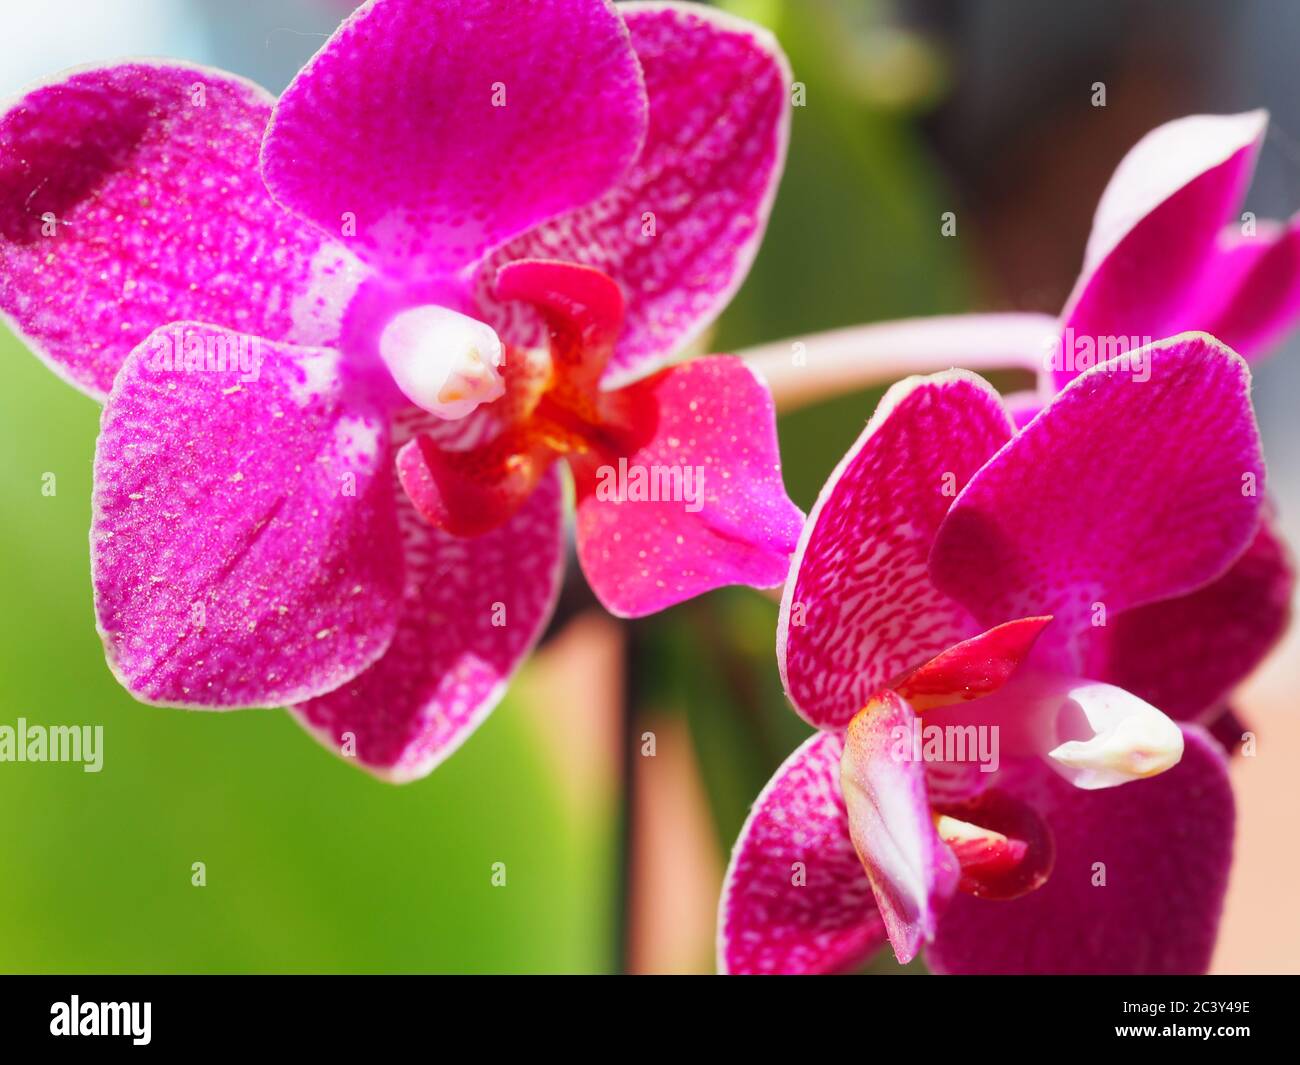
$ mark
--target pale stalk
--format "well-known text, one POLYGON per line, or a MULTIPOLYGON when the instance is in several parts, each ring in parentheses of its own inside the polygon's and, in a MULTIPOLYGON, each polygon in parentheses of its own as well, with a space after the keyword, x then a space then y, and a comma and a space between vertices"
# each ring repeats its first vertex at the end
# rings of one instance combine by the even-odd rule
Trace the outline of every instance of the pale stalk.
POLYGON ((1044 367, 1060 328, 1056 319, 1046 314, 1009 312, 915 318, 852 327, 787 339, 744 350, 737 353, 766 380, 781 413, 844 394, 889 383, 916 374, 932 373, 955 367, 976 371, 1019 369, 1039 373, 1044 367))

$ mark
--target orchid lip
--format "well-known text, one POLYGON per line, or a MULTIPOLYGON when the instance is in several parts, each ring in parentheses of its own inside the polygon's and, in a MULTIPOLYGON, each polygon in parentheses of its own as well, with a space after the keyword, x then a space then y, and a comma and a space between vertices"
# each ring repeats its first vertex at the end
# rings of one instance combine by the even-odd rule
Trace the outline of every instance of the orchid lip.
POLYGON ((933 809, 932 814, 937 832, 957 859, 962 874, 957 888, 964 893, 988 900, 1011 900, 1035 891, 1049 879, 1055 860, 1055 845, 1050 829, 1040 813, 1027 803, 995 787, 967 801, 933 809))
POLYGON ((1152 777, 1171 769, 1181 760, 1184 748, 1183 734, 1177 724, 1159 710, 1130 693, 1110 685, 1091 681, 1078 684, 1068 692, 1071 702, 1081 710, 1094 734, 1091 738, 1069 740, 1046 752, 1051 764, 1077 787, 1089 790, 1111 787, 1131 781, 1152 777))
POLYGON ((404 310, 391 319, 379 337, 379 353, 397 386, 412 403, 444 420, 459 420, 469 415, 480 405, 503 396, 506 385, 499 370, 504 360, 504 346, 494 330, 483 322, 439 305, 421 305, 404 310))

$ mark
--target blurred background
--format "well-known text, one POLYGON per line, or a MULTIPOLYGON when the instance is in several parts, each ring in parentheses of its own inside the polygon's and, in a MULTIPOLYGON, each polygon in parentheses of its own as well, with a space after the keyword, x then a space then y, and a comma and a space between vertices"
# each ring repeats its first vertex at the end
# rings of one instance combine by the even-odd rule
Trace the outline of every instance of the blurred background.
MULTIPOLYGON (((605 617, 575 574, 545 644, 497 710, 456 756, 422 782, 394 789, 338 762, 279 711, 206 714, 139 707, 110 679, 93 623, 87 556, 91 464, 99 412, 0 331, 0 723, 104 724, 105 769, 95 776, 74 765, 0 763, 0 972, 710 972, 715 906, 726 855, 754 795, 807 730, 784 703, 773 653, 776 604, 748 590, 726 590, 633 625, 605 617), (206 863, 207 887, 191 887, 191 866, 206 863), (508 866, 507 886, 491 886, 495 861, 508 866), (40 494, 44 473, 57 474, 57 496, 40 494), (654 733, 655 757, 641 756, 645 732, 654 733)), ((1281 0, 897 0, 730 0, 719 5, 773 28, 807 89, 807 106, 795 110, 790 158, 767 240, 747 284, 720 323, 711 347, 719 351, 859 322, 960 310, 1059 310, 1074 280, 1097 197, 1122 154, 1153 126, 1183 114, 1269 108, 1273 119, 1247 208, 1266 218, 1300 210, 1300 97, 1294 90, 1294 42, 1300 39, 1300 5, 1281 0), (940 236, 940 214, 957 212, 958 236, 940 236), (1097 81, 1106 83, 1106 107, 1091 105, 1097 81)), ((352 5, 328 0, 7 0, 0 4, 0 94, 65 67, 131 55, 167 55, 210 63, 280 91, 352 5)), ((1238 696, 1238 710, 1259 735, 1258 757, 1233 761, 1240 806, 1238 850, 1215 968, 1225 972, 1300 972, 1300 927, 1294 903, 1300 637, 1294 634, 1238 696)), ((1292 341, 1256 373, 1255 392, 1283 529, 1300 543, 1300 342, 1292 341)), ((788 488, 804 508, 870 414, 880 394, 868 391, 785 416, 781 429, 788 488)))

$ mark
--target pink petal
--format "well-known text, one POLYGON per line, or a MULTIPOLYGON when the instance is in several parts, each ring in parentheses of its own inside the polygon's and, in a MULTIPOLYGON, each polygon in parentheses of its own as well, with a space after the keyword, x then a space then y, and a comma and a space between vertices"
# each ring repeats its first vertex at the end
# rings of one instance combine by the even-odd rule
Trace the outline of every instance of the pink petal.
POLYGON ((368 670, 328 694, 292 709, 295 716, 321 742, 380 778, 402 783, 427 775, 464 742, 499 702, 512 675, 534 646, 555 606, 563 565, 563 497, 559 472, 552 468, 518 514, 496 530, 474 539, 457 538, 425 524, 405 498, 399 502, 407 561, 405 602, 397 632, 387 653, 368 670))
POLYGON ((995 392, 979 378, 960 370, 922 378, 911 378, 891 387, 860 437, 827 481, 804 527, 782 604, 777 637, 778 661, 786 691, 799 714, 816 726, 843 727, 877 689, 985 627, 932 585, 925 565, 934 535, 955 496, 975 471, 1011 437, 1011 426, 995 392))
POLYGON ((806 740, 777 771, 757 799, 733 849, 719 907, 718 932, 718 969, 722 973, 798 975, 847 971, 860 966, 886 939, 867 879, 849 837, 847 816, 839 784, 842 739, 836 734, 818 733, 806 740))
POLYGON ((1255 669, 1284 633, 1290 619, 1294 572, 1287 550, 1266 519, 1248 548, 1222 577, 1192 593, 1123 612, 1106 627, 1091 630, 1099 645, 1090 674, 1125 688, 1178 719, 1203 721, 1206 714, 1215 714, 1228 694, 1255 669))
POLYGON ((444 276, 458 272, 499 243, 551 217, 597 198, 621 177, 639 150, 647 123, 642 76, 624 24, 612 5, 598 0, 533 0, 526 11, 494 0, 409 0, 366 4, 341 27, 290 85, 277 105, 263 152, 264 178, 277 199, 330 234, 339 232, 345 212, 355 216, 357 254, 393 277, 444 276))
MULTIPOLYGON (((1243 236, 1241 223, 1232 223, 1219 233, 1213 245, 1202 258, 1199 273, 1179 290, 1177 303, 1169 306, 1159 319, 1144 326, 1158 337, 1194 330, 1205 331, 1250 360, 1267 352, 1300 317, 1300 220, 1295 219, 1288 225, 1260 220, 1255 235, 1243 236)), ((1153 270, 1164 272, 1164 266, 1152 266, 1153 270)))
POLYGON ((779 585, 785 578, 803 516, 786 495, 781 477, 772 398, 764 385, 738 358, 718 356, 692 360, 614 393, 651 425, 652 431, 641 444, 623 456, 608 453, 585 463, 573 462, 578 492, 577 529, 579 560, 592 589, 607 609, 620 616, 643 616, 723 585, 742 584, 763 588, 779 585), (655 501, 634 496, 637 477, 682 485, 672 498, 655 501))
MULTIPOLYGON (((1266 112, 1258 111, 1229 116, 1193 116, 1165 124, 1145 136, 1121 162, 1099 202, 1079 282, 1062 316, 1069 338, 1138 338, 1133 346, 1189 329, 1209 330, 1210 322, 1188 320, 1188 302, 1215 252, 1220 231, 1237 210, 1245 194, 1267 123, 1266 112)), ((1078 373, 1065 365, 1055 375, 1058 389, 1078 373)))
POLYGON ((385 418, 346 388, 336 352, 262 342, 243 350, 253 356, 251 369, 176 369, 158 357, 178 336, 191 344, 214 338, 230 343, 259 342, 212 326, 183 323, 156 332, 126 361, 105 407, 95 463, 94 515, 91 538, 96 611, 110 666, 121 682, 141 701, 217 708, 290 703, 328 691, 361 671, 385 651, 396 627, 403 578, 385 418))
POLYGON ((1234 806, 1224 757, 1216 743, 1197 727, 1185 728, 1185 754, 1178 766, 1154 778, 1103 791, 1077 790, 1040 764, 1027 763, 999 783, 1043 812, 1055 837, 1055 867, 1044 886, 1016 900, 995 902, 959 895, 941 917, 936 940, 926 952, 927 963, 938 973, 1200 973, 1207 968, 1216 935, 1232 853, 1234 806))
POLYGON ((628 299, 628 319, 604 382, 615 388, 650 371, 690 344, 724 308, 745 277, 763 235, 784 162, 790 120, 788 64, 775 39, 759 27, 701 6, 667 3, 620 5, 644 72, 649 104, 649 126, 644 150, 620 183, 597 201, 523 235, 494 256, 485 275, 490 278, 492 265, 512 258, 563 258, 596 266, 619 281, 628 299))
POLYGON ((624 323, 626 308, 623 292, 612 278, 596 269, 563 261, 527 259, 506 261, 496 272, 496 292, 502 299, 529 302, 545 317, 555 372, 561 384, 584 393, 595 391, 624 323))
POLYGON ((1044 396, 1037 390, 1026 390, 1005 395, 1003 398, 1004 404, 1017 430, 1022 428, 1031 421, 1042 409, 1044 402, 1044 396))
POLYGON ((306 345, 332 345, 347 298, 360 282, 362 270, 348 252, 275 206, 257 174, 257 154, 273 99, 264 90, 225 73, 169 61, 166 65, 139 62, 82 71, 28 92, 0 116, 0 311, 55 372, 95 398, 103 398, 124 358, 154 329, 176 320, 201 320, 274 340, 306 345), (42 215, 55 217, 53 235, 44 235, 42 215))
POLYGON ((1018 619, 993 628, 949 648, 902 678, 892 687, 916 713, 935 708, 978 699, 997 691, 1014 675, 1029 654, 1042 631, 1052 620, 1050 616, 1018 619))
POLYGON ((1285 226, 1261 221, 1256 236, 1242 237, 1240 225, 1232 225, 1220 236, 1216 252, 1206 267, 1198 289, 1188 297, 1185 310, 1172 332, 1195 328, 1206 331, 1248 359, 1268 351, 1300 317, 1300 217, 1285 226))
POLYGON ((847 731, 841 768, 841 782, 853 844, 866 870, 891 945, 899 962, 911 962, 923 942, 933 939, 939 912, 956 888, 959 874, 956 859, 935 832, 926 786, 925 763, 912 757, 913 733, 916 717, 898 693, 886 689, 853 718, 847 731))
POLYGON ((935 538, 929 569, 936 586, 965 605, 987 626, 1012 618, 1051 613, 1057 618, 1037 647, 1057 647, 1056 667, 1077 669, 1077 643, 1103 607, 1107 618, 1143 604, 1186 594, 1226 572, 1252 540, 1258 524, 1264 465, 1249 396, 1249 373, 1242 359, 1206 335, 1188 334, 1149 347, 1149 379, 1101 366, 1078 378, 971 480, 952 507, 935 538))

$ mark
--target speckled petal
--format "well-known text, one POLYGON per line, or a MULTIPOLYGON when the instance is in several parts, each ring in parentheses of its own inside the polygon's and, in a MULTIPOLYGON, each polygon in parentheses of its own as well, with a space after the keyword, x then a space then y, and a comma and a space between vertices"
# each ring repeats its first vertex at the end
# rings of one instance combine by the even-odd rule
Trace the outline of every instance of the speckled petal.
POLYGON ((1010 437, 1012 429, 996 393, 978 377, 959 370, 924 378, 912 378, 895 385, 882 400, 866 429, 827 481, 803 529, 782 604, 777 633, 777 656, 785 688, 796 710, 811 724, 843 728, 874 692, 952 645, 983 630, 968 613, 931 584, 926 564, 934 534, 954 498, 974 472, 1010 437))
POLYGON ((121 682, 141 701, 212 708, 285 704, 331 690, 376 660, 393 637, 400 603, 402 572, 386 420, 347 389, 335 352, 262 342, 210 326, 184 323, 157 331, 127 359, 105 407, 96 455, 91 544, 96 613, 110 666, 121 682), (202 344, 214 363, 172 362, 173 351, 202 344))
POLYGON ((1108 625, 1090 630, 1098 645, 1088 674, 1129 690, 1176 719, 1201 721, 1217 712, 1227 695, 1253 671, 1284 633, 1290 618, 1295 575, 1287 550, 1266 519, 1249 547, 1223 576, 1195 592, 1123 612, 1108 625))
POLYGON ((398 630, 387 653, 368 670, 324 696, 294 708, 295 717, 326 746, 375 775, 399 784, 425 776, 459 747, 498 704, 512 675, 534 646, 555 606, 563 564, 563 496, 559 471, 553 467, 518 514, 496 530, 476 538, 458 538, 423 523, 405 497, 399 501, 407 561, 405 601, 398 630))
POLYGON ((415 0, 372 2, 353 14, 291 83, 276 107, 263 152, 264 179, 278 200, 330 233, 339 233, 346 214, 356 219, 352 246, 360 256, 395 277, 451 275, 510 237, 601 195, 621 177, 640 149, 646 126, 646 103, 641 73, 621 18, 605 0, 415 0))
POLYGON ((1216 742, 1195 726, 1185 728, 1185 754, 1179 765, 1157 777, 1102 791, 1077 790, 1040 763, 1028 762, 1000 777, 1000 784, 1044 815, 1055 839, 1055 865, 1045 885, 1022 897, 1008 901, 990 901, 959 894, 941 917, 935 942, 926 950, 926 963, 936 972, 971 974, 1151 974, 1202 973, 1208 967, 1226 890, 1234 830, 1234 807, 1225 758, 1216 742))
POLYGON ((277 341, 329 347, 338 336, 341 314, 365 272, 347 250, 288 214, 272 201, 257 173, 258 151, 273 101, 266 91, 223 72, 171 62, 135 62, 67 74, 12 101, 0 120, 0 309, 31 347, 61 376, 98 399, 106 395, 125 356, 153 330, 175 320, 201 320, 277 341))
MULTIPOLYGON (((1237 210, 1245 194, 1267 125, 1267 113, 1259 111, 1227 116, 1191 116, 1162 125, 1145 136, 1121 162, 1099 202, 1080 278, 1063 314, 1069 355, 1085 354, 1087 339, 1131 338, 1157 340, 1188 329, 1209 330, 1212 323, 1187 319, 1199 317, 1190 301, 1215 256, 1220 232, 1237 210)), ((1064 362, 1054 375, 1058 389, 1079 372, 1064 362)))
POLYGON ((1036 654, 1055 648, 1054 667, 1078 669, 1081 634, 1099 618, 1112 618, 1136 606, 1189 593, 1224 573, 1250 544, 1258 527, 1264 474, 1259 437, 1249 400, 1249 373, 1242 359, 1206 335, 1187 334, 1151 346, 1145 372, 1126 372, 1109 363, 1079 377, 966 485, 937 532, 929 566, 934 582, 990 626, 1012 618, 1051 613, 1056 619, 1039 642, 1036 654))
POLYGON ((845 738, 840 777, 852 841, 866 871, 891 945, 899 962, 910 962, 922 945, 933 938, 939 914, 958 885, 959 871, 956 858, 935 832, 926 785, 925 763, 913 757, 913 739, 916 716, 899 694, 886 688, 852 719, 845 738))
POLYGON ((690 343, 717 316, 743 281, 763 234, 784 163, 789 124, 789 66, 775 38, 755 25, 696 4, 633 3, 619 5, 644 72, 649 104, 649 127, 644 149, 625 177, 600 199, 518 238, 491 259, 484 279, 490 281, 492 264, 512 258, 555 257, 595 265, 621 283, 628 302, 628 320, 604 379, 610 389, 651 371, 690 343))
POLYGON ((726 584, 774 587, 784 580, 804 516, 786 495, 781 476, 773 403, 765 386, 738 358, 717 356, 695 359, 637 383, 616 394, 653 425, 653 434, 628 455, 607 454, 588 462, 572 461, 577 485, 577 531, 579 560, 594 593, 613 614, 640 617, 726 584), (638 494, 638 480, 647 486, 648 499, 638 494))
POLYGON ((735 845, 724 883, 718 918, 718 969, 725 974, 794 975, 841 972, 858 967, 886 941, 868 881, 849 837, 848 822, 839 784, 842 737, 828 732, 809 737, 781 766, 756 800, 735 845))

